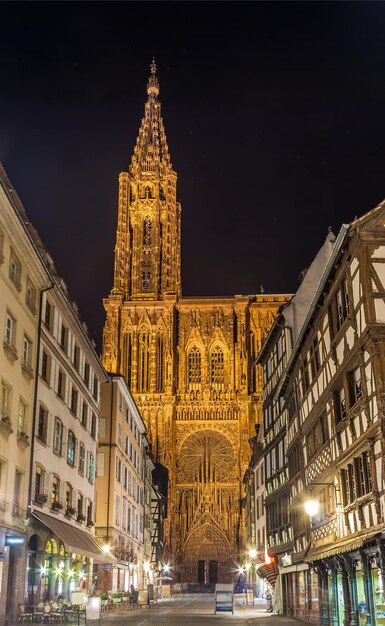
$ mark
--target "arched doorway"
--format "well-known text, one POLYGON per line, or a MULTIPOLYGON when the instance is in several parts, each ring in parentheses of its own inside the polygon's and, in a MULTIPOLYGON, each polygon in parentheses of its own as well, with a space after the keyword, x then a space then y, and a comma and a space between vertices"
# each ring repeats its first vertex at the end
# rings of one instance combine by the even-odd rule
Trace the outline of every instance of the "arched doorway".
POLYGON ((184 581, 193 582, 198 582, 205 585, 231 581, 232 575, 231 569, 232 565, 229 542, 226 537, 214 524, 207 522, 193 531, 186 541, 183 552, 182 559, 183 569, 182 576, 184 581))
POLYGON ((176 510, 179 516, 178 523, 182 535, 180 544, 175 547, 181 582, 187 582, 205 584, 220 582, 231 582, 233 575, 233 556, 236 552, 236 539, 237 535, 236 518, 232 511, 232 506, 239 498, 237 459, 235 453, 235 444, 230 434, 225 431, 205 428, 201 428, 186 436, 182 433, 176 468, 176 485, 175 494, 176 510))
POLYGON ((39 594, 40 593, 39 586, 41 574, 41 568, 43 556, 42 544, 40 539, 37 534, 33 534, 28 541, 27 550, 28 551, 27 558, 27 570, 26 593, 26 604, 34 606, 40 597, 39 594))

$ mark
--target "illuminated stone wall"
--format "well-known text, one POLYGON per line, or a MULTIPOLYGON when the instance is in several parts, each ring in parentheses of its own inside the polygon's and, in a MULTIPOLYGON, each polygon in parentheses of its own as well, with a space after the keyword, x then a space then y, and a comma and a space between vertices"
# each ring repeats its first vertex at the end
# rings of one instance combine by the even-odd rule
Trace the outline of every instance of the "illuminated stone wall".
POLYGON ((169 512, 166 531, 165 561, 169 560, 177 577, 183 581, 196 582, 203 579, 197 563, 205 562, 204 582, 216 577, 223 582, 233 580, 243 531, 240 514, 240 501, 243 496, 242 478, 249 462, 251 452, 249 441, 261 416, 261 375, 253 364, 263 339, 267 334, 278 308, 288 297, 280 295, 181 298, 180 261, 181 206, 176 202, 176 174, 172 169, 158 100, 159 86, 153 64, 148 85, 148 99, 129 171, 120 175, 117 239, 115 251, 114 288, 104 303, 107 317, 104 330, 103 363, 108 371, 123 373, 145 421, 155 460, 166 465, 169 470, 169 512), (209 562, 216 563, 215 570, 209 571, 209 562))

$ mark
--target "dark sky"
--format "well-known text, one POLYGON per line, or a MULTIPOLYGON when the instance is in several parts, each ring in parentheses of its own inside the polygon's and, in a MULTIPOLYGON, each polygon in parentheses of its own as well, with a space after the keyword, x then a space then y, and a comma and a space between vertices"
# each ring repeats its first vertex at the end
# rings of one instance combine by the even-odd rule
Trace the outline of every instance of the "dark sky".
POLYGON ((143 112, 149 67, 153 54, 157 60, 163 116, 174 169, 178 172, 178 198, 182 203, 182 248, 183 294, 188 295, 255 294, 262 283, 266 292, 291 292, 297 288, 299 272, 307 266, 326 237, 329 224, 337 234, 341 225, 375 206, 385 195, 385 2, 267 3, 243 2, 41 2, 0 2, 0 158, 81 311, 99 348, 104 315, 102 301, 112 286, 119 171, 127 169, 143 112))

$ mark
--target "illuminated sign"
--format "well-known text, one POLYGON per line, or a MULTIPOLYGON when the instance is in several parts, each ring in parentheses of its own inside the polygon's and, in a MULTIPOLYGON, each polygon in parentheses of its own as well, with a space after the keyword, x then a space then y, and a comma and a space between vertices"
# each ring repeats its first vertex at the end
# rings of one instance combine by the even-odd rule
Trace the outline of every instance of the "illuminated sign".
POLYGON ((15 535, 7 535, 5 539, 5 546, 14 547, 23 546, 24 544, 24 537, 15 535))

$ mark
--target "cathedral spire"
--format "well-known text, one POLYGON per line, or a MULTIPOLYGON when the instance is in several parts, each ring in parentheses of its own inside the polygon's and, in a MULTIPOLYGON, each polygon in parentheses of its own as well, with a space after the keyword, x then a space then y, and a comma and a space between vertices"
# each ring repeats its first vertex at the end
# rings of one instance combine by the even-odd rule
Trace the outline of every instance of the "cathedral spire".
POLYGON ((151 74, 148 81, 147 92, 149 96, 151 96, 155 97, 159 95, 159 85, 156 73, 157 68, 154 57, 153 59, 150 67, 151 69, 151 74))
POLYGON ((156 72, 157 68, 154 58, 150 66, 151 71, 147 86, 148 99, 145 104, 145 114, 142 120, 133 155, 131 161, 131 172, 138 168, 143 172, 156 172, 163 164, 167 167, 171 167, 170 159, 165 131, 161 114, 161 105, 157 98, 160 92, 158 78, 156 72))
POLYGON ((147 86, 147 98, 144 112, 128 172, 121 172, 119 179, 118 224, 115 251, 115 261, 113 295, 132 300, 160 300, 167 296, 179 296, 181 291, 180 266, 180 232, 181 208, 176 199, 177 193, 177 176, 171 165, 167 142, 161 112, 161 106, 158 100, 159 88, 156 64, 153 59, 147 86))

